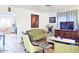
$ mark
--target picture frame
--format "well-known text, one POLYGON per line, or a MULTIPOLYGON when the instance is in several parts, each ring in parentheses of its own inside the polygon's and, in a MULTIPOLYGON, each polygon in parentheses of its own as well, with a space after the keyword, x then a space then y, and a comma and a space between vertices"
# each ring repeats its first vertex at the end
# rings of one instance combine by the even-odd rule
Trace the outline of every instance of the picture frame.
POLYGON ((39 15, 31 14, 31 28, 38 28, 39 26, 39 15))
POLYGON ((56 17, 49 17, 49 23, 56 23, 56 17))

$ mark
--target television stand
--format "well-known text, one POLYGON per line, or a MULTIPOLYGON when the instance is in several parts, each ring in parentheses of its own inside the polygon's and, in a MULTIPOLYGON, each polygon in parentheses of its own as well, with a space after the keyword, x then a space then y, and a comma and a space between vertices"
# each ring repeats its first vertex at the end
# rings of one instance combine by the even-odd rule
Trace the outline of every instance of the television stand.
POLYGON ((55 32, 54 36, 55 35, 56 38, 58 36, 62 38, 66 38, 74 40, 77 42, 79 42, 79 31, 69 30, 63 30, 59 29, 61 30, 56 29, 55 32))

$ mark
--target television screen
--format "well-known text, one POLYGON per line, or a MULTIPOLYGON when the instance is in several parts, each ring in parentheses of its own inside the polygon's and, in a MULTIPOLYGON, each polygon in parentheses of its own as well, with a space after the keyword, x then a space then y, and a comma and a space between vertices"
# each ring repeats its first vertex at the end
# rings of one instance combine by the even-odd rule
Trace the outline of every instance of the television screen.
POLYGON ((60 29, 70 30, 74 30, 74 22, 60 22, 60 29))

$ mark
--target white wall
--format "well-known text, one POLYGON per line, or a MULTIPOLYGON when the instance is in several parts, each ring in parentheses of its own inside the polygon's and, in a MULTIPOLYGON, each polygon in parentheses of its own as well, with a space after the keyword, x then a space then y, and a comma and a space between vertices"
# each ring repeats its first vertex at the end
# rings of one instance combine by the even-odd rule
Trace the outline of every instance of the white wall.
MULTIPOLYGON (((17 28, 18 33, 17 31, 17 33, 19 40, 18 38, 18 42, 21 42, 22 31, 25 31, 31 29, 31 14, 34 14, 39 15, 39 28, 44 28, 45 30, 47 23, 48 25, 49 19, 49 13, 44 13, 46 12, 42 13, 44 12, 39 12, 32 10, 26 10, 18 8, 12 7, 12 12, 9 13, 11 14, 15 14, 17 16, 15 16, 17 28)), ((3 14, 8 13, 9 14, 7 6, 0 6, 0 13, 5 13, 3 14)), ((54 16, 53 14, 52 17, 54 16)))
MULTIPOLYGON (((17 8, 13 8, 13 12, 16 14, 17 18, 17 23, 16 21, 18 33, 18 38, 20 39, 22 35, 22 31, 26 31, 30 29, 31 29, 31 14, 34 14, 39 15, 39 28, 45 28, 48 22, 49 16, 48 18, 49 14, 47 13, 43 13, 31 10, 25 10, 17 8)), ((19 39, 19 41, 20 41, 20 40, 19 39)))

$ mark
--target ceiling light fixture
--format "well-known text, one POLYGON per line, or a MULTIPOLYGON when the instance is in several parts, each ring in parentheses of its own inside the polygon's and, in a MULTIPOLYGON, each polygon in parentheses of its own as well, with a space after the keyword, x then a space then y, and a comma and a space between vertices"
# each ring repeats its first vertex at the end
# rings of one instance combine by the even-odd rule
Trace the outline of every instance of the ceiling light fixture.
POLYGON ((51 5, 45 5, 48 6, 53 6, 51 5))

